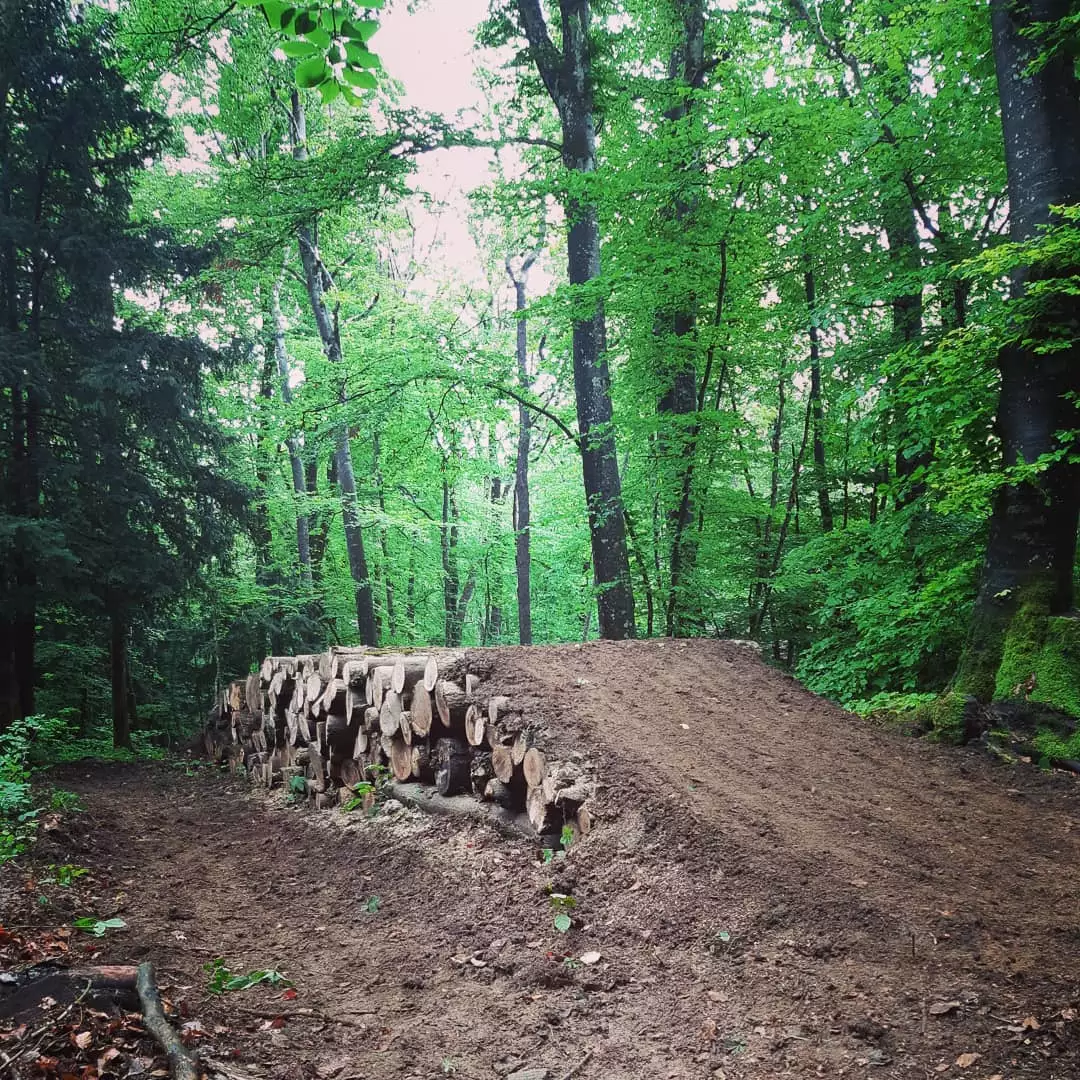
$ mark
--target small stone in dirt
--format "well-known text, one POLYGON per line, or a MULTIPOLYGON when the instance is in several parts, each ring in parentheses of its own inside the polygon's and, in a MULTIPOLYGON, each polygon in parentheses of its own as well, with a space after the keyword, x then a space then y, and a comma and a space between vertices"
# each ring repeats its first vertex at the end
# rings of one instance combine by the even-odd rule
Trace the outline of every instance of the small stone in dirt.
POLYGON ((547 1068, 535 1068, 533 1069, 528 1069, 509 1074, 507 1080, 549 1080, 550 1072, 547 1068))
POLYGON ((955 1011, 961 1007, 961 1002, 956 1000, 951 1001, 941 1001, 931 1004, 928 1009, 929 1015, 940 1016, 947 1015, 955 1011))
POLYGON ((395 799, 388 799, 382 806, 382 813, 386 815, 392 815, 401 812, 404 808, 402 803, 395 799))

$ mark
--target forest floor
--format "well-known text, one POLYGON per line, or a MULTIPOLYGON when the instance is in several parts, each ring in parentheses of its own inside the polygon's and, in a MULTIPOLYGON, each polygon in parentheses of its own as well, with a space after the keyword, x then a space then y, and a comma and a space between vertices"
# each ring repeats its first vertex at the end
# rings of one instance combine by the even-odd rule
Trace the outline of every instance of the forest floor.
MULTIPOLYGON (((96 943, 102 963, 153 959, 166 994, 202 1031, 196 1046, 217 1076, 290 1080, 485 1080, 541 1068, 553 1080, 824 1077, 1074 1078, 1080 1075, 1080 785, 1069 777, 995 764, 975 751, 938 747, 879 730, 820 700, 739 647, 704 640, 499 649, 495 682, 529 698, 586 747, 603 782, 595 828, 563 858, 545 865, 535 845, 410 811, 371 818, 293 808, 233 777, 172 766, 79 766, 60 780, 81 794, 87 810, 51 853, 91 868, 82 901, 128 926, 96 943), (209 995, 203 965, 217 956, 234 972, 281 968, 295 987, 209 995), (554 932, 551 886, 576 898, 574 930, 554 932)), ((0 896, 5 923, 46 925, 50 917, 10 873, 0 896)))

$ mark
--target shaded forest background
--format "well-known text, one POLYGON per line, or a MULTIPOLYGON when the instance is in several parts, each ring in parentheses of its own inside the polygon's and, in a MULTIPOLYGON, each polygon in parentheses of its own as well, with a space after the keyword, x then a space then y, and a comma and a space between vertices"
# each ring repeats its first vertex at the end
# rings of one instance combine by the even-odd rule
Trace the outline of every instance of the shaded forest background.
MULTIPOLYGON (((1076 716, 1080 647, 1070 623, 1076 543, 1077 217, 1080 178, 1077 17, 1070 4, 927 0, 502 2, 476 31, 475 69, 489 107, 466 120, 408 110, 377 58, 379 7, 131 0, 104 7, 37 1, 0 8, 0 430, 4 438, 0 535, 0 683, 6 719, 38 712, 112 724, 121 743, 134 727, 176 733, 198 721, 216 688, 263 656, 317 651, 330 643, 488 645, 650 635, 749 637, 814 690, 861 711, 919 705, 951 688, 963 696, 1038 698, 1076 716), (483 155, 492 166, 465 209, 443 207, 417 184, 416 162, 426 153, 483 155), (429 236, 439 214, 465 215, 478 252, 465 273, 429 236)), ((414 17, 438 21, 437 2, 414 17)))

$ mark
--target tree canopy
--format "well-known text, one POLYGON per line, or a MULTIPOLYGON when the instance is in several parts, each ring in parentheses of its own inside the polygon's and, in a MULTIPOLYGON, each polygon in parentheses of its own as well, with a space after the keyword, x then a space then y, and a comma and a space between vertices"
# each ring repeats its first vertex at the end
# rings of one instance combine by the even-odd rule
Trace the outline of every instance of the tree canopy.
POLYGON ((453 5, 435 4, 411 14, 381 4, 125 0, 77 6, 42 1, 28 15, 0 15, 0 308, 0 552, 0 678, 6 714, 79 706, 86 722, 108 708, 122 740, 133 722, 175 728, 195 717, 212 690, 265 654, 308 652, 331 642, 489 644, 668 635, 755 638, 767 658, 844 705, 867 710, 934 703, 930 719, 952 733, 968 699, 1033 701, 1080 716, 1073 595, 1079 491, 1075 471, 1080 120, 1075 19, 1066 0, 767 0, 720 4, 699 0, 492 0, 472 57, 485 108, 460 118, 419 112, 376 55, 380 22, 408 18, 435 35, 453 5), (425 163, 439 152, 474 162, 467 196, 442 202, 425 163))

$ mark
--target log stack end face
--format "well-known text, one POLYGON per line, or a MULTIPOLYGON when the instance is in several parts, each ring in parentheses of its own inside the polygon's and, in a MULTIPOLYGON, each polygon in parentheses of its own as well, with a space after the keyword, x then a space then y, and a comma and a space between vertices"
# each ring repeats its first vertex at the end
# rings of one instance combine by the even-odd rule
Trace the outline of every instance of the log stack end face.
POLYGON ((264 658, 257 673, 228 685, 207 719, 202 741, 206 755, 245 771, 252 781, 269 788, 281 785, 306 791, 310 802, 318 807, 352 804, 359 784, 389 773, 398 783, 425 786, 443 800, 470 799, 487 806, 495 819, 514 820, 536 837, 550 838, 569 826, 580 837, 592 829, 595 780, 577 753, 560 757, 553 746, 544 746, 543 729, 529 722, 528 708, 507 695, 488 692, 485 680, 492 670, 491 661, 458 649, 394 654, 377 650, 336 647, 321 655, 264 658))

